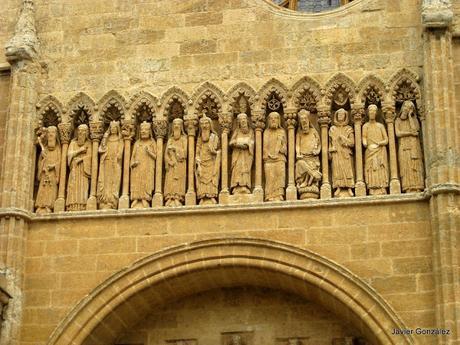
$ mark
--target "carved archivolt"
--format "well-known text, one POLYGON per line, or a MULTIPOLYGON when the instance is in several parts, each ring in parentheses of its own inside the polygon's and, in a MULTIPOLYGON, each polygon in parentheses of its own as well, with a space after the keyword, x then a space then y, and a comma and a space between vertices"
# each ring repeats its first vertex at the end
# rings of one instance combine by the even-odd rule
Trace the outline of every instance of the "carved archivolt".
MULTIPOLYGON (((145 91, 136 92, 127 103, 124 96, 112 89, 96 104, 87 94, 79 93, 68 102, 68 114, 59 100, 52 96, 45 97, 38 105, 37 135, 41 136, 38 154, 45 150, 52 151, 56 142, 63 146, 60 170, 65 174, 67 168, 64 157, 72 140, 76 157, 90 151, 88 140, 93 142, 91 159, 84 173, 92 180, 81 194, 89 195, 87 211, 102 208, 96 200, 103 179, 118 176, 112 195, 120 195, 110 203, 110 208, 128 208, 131 203, 132 173, 139 167, 152 167, 151 181, 143 187, 150 197, 148 207, 194 205, 204 199, 210 199, 215 203, 247 203, 318 198, 344 197, 421 192, 424 188, 422 131, 425 119, 421 116, 421 95, 417 74, 405 68, 394 75, 386 85, 378 76, 370 75, 362 79, 357 86, 349 77, 340 73, 334 76, 322 87, 319 82, 307 76, 300 79, 289 88, 276 79, 271 79, 257 92, 247 83, 241 82, 230 88, 226 94, 214 84, 207 82, 197 88, 190 98, 182 89, 173 86, 159 98, 145 91), (180 177, 181 193, 171 192, 175 190, 176 176, 180 177), (201 187, 212 182, 212 191, 201 187), (103 173, 97 167, 105 161, 103 173), (52 144, 47 146, 45 132, 52 144), (139 147, 148 148, 148 152, 139 151, 139 147), (173 197, 181 202, 169 203, 173 197), (53 133, 58 133, 58 138, 54 141, 53 133)), ((66 198, 66 174, 53 187, 53 194, 58 187, 61 206, 66 198)), ((37 174, 37 179, 46 178, 46 174, 37 174)))

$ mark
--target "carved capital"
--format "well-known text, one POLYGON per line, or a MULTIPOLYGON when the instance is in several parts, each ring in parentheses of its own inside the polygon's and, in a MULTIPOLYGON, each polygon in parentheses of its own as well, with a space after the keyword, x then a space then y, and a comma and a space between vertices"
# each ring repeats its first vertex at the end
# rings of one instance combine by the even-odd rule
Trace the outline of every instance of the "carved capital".
POLYGON ((295 128, 295 127, 297 123, 297 113, 295 109, 286 109, 285 113, 284 114, 285 121, 288 128, 295 128))
POLYGON ((384 106, 383 109, 383 113, 385 121, 388 124, 393 123, 395 119, 395 108, 392 106, 384 106))
POLYGON ((154 133, 155 131, 155 136, 158 138, 162 138, 166 137, 167 134, 168 124, 167 120, 163 120, 157 119, 153 122, 154 133))
POLYGON ((364 107, 358 107, 354 109, 353 108, 351 112, 353 120, 356 123, 362 123, 365 116, 365 111, 364 107))
POLYGON ((223 131, 228 133, 229 132, 231 131, 233 120, 233 116, 231 112, 226 112, 228 113, 221 113, 219 116, 219 123, 223 131))
POLYGON ((7 44, 5 53, 7 60, 11 63, 24 60, 29 60, 31 61, 36 59, 38 55, 39 45, 39 41, 36 33, 35 18, 35 8, 33 0, 23 0, 20 14, 16 24, 14 36, 11 39, 7 44))
POLYGON ((184 121, 186 130, 189 136, 196 136, 196 134, 198 126, 198 117, 194 115, 184 116, 184 121))
POLYGON ((254 111, 252 114, 251 119, 253 123, 254 128, 257 130, 263 130, 265 127, 265 118, 263 112, 259 111, 254 111))
POLYGON ((453 13, 452 5, 450 0, 423 0, 422 5, 422 22, 425 28, 445 28, 449 27, 452 23, 454 14, 453 13))
POLYGON ((104 128, 103 123, 102 121, 92 121, 89 123, 90 131, 90 136, 91 140, 96 141, 100 141, 102 137, 104 132, 104 128))
POLYGON ((323 111, 319 111, 318 116, 318 123, 319 123, 321 127, 328 127, 331 122, 330 115, 330 113, 331 112, 322 110, 323 111))
POLYGON ((133 121, 129 120, 124 120, 126 121, 123 121, 121 132, 124 139, 125 140, 131 140, 134 138, 135 130, 133 121))
POLYGON ((69 122, 65 122, 67 123, 59 123, 58 126, 59 136, 62 144, 69 144, 69 143, 71 139, 72 129, 72 124, 69 122))

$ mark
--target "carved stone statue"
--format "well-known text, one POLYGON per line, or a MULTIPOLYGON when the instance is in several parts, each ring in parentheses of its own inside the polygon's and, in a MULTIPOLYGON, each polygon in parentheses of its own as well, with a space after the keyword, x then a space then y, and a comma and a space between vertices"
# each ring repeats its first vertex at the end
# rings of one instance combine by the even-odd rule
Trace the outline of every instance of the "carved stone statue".
POLYGON ((218 191, 220 172, 221 154, 219 147, 219 135, 214 131, 211 119, 204 115, 199 122, 199 130, 200 128, 196 149, 196 174, 197 196, 200 201, 200 205, 207 204, 216 204, 217 202, 218 191))
POLYGON ((352 196, 354 195, 353 190, 355 182, 354 179, 354 163, 353 159, 354 135, 353 129, 348 123, 348 112, 342 108, 335 112, 334 119, 334 125, 332 125, 329 131, 329 155, 332 162, 331 166, 332 170, 332 183, 335 190, 334 195, 335 197, 352 196), (346 189, 345 193, 342 189, 346 189))
POLYGON ((231 337, 229 344, 230 345, 244 345, 243 340, 241 335, 237 334, 233 334, 231 337))
POLYGON ((285 130, 281 127, 280 116, 278 112, 271 112, 268 117, 268 128, 264 130, 263 139, 263 155, 265 178, 265 200, 270 201, 280 201, 284 200, 286 180, 286 166, 287 144, 286 134, 285 130))
POLYGON ((318 132, 309 120, 310 112, 303 109, 298 113, 299 127, 296 136, 296 156, 295 177, 300 199, 315 198, 319 198, 319 185, 322 175, 320 171, 320 164, 319 155, 321 151, 321 140, 318 132))
POLYGON ((140 126, 139 138, 134 144, 130 162, 131 172, 131 183, 130 187, 131 205, 132 208, 148 208, 152 199, 155 183, 156 146, 156 144, 152 136, 152 131, 151 124, 143 121, 140 126))
POLYGON ((123 142, 120 125, 119 121, 111 121, 108 129, 104 134, 99 150, 100 157, 98 183, 97 188, 98 201, 101 209, 116 209, 118 205, 122 172, 123 142))
POLYGON ((387 133, 384 125, 376 121, 376 117, 378 109, 376 105, 369 105, 368 110, 369 121, 363 125, 362 138, 363 145, 366 149, 364 159, 365 157, 364 167, 365 179, 370 195, 381 195, 386 194, 389 183, 389 168, 387 151, 388 139, 387 133))
POLYGON ((69 169, 69 177, 67 189, 66 209, 70 211, 78 211, 85 210, 89 194, 90 183, 92 162, 92 145, 89 139, 89 129, 87 125, 83 124, 77 127, 77 135, 70 143, 67 154, 67 158, 69 169))
POLYGON ((230 146, 232 149, 231 174, 231 184, 232 194, 247 194, 251 193, 251 175, 254 156, 254 132, 250 127, 247 115, 244 113, 240 113, 237 117, 237 126, 230 140, 230 146))
POLYGON ((61 150, 58 135, 58 129, 53 125, 42 130, 39 136, 38 140, 41 147, 41 152, 38 160, 37 177, 39 184, 35 205, 37 214, 42 214, 51 213, 54 209, 54 204, 57 198, 58 192, 59 177, 60 171, 61 150))
POLYGON ((183 205, 186 191, 187 143, 187 137, 184 131, 183 119, 177 118, 173 120, 171 133, 167 142, 165 152, 165 169, 166 173, 164 191, 166 201, 164 206, 179 206, 183 205))
POLYGON ((424 191, 424 177, 423 158, 419 135, 420 131, 420 125, 415 112, 415 107, 412 101, 405 101, 402 106, 399 116, 395 121, 395 132, 398 139, 398 151, 399 165, 401 180, 401 186, 403 191, 408 193, 424 191))

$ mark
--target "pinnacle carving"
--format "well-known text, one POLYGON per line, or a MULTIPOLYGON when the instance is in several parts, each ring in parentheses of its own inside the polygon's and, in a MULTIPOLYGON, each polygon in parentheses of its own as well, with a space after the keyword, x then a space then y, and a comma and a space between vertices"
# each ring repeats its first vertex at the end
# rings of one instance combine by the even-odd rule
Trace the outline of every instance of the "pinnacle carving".
POLYGON ((33 60, 37 57, 39 48, 39 40, 37 36, 35 22, 35 8, 33 0, 23 0, 21 10, 15 29, 15 34, 7 44, 5 53, 8 61, 13 62, 21 60, 33 60))

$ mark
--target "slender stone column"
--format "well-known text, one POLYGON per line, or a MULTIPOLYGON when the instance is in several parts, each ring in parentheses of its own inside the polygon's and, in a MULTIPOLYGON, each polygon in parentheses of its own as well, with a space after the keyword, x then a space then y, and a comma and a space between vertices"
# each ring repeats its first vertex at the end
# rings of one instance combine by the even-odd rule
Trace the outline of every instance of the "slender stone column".
POLYGON ((219 115, 219 122, 222 130, 221 139, 222 146, 221 149, 222 154, 221 165, 221 190, 219 194, 219 204, 228 204, 229 200, 229 184, 228 171, 229 173, 228 164, 228 157, 229 147, 228 138, 231 130, 233 119, 232 112, 224 113, 219 115))
POLYGON ((322 184, 320 190, 320 199, 330 199, 332 196, 332 190, 329 178, 329 158, 328 147, 329 139, 328 134, 329 124, 331 123, 329 111, 319 111, 319 115, 318 122, 320 124, 321 132, 321 146, 322 144, 321 152, 322 174, 322 184))
POLYGON ((284 116, 287 127, 288 133, 288 183, 286 191, 286 200, 297 200, 297 191, 295 183, 295 131, 297 120, 297 114, 295 109, 286 109, 284 116))
POLYGON ((396 144, 394 123, 395 117, 395 111, 394 106, 384 106, 383 110, 384 114, 384 118, 387 125, 387 129, 389 142, 389 149, 390 171, 390 194, 401 194, 401 186, 398 173, 396 144))
POLYGON ((363 176, 363 161, 362 138, 362 124, 364 117, 365 112, 364 107, 360 106, 352 110, 352 113, 354 126, 355 138, 355 171, 356 175, 355 192, 355 196, 366 196, 366 187, 363 176))
POLYGON ((253 194, 255 195, 257 201, 263 201, 264 197, 264 193, 262 185, 262 151, 263 147, 262 138, 263 131, 265 127, 265 120, 264 115, 262 111, 254 111, 252 114, 252 118, 253 124, 255 128, 255 181, 253 194))
POLYGON ((87 202, 87 210, 97 210, 97 199, 96 195, 97 191, 98 167, 98 154, 99 144, 102 138, 104 130, 103 122, 98 120, 89 122, 90 132, 90 138, 92 142, 92 155, 91 172, 91 176, 90 195, 87 202))
POLYGON ((436 337, 438 344, 460 344, 460 306, 459 243, 460 215, 457 208, 460 203, 460 161, 453 157, 460 157, 460 116, 456 112, 454 74, 454 58, 451 26, 453 19, 453 12, 451 3, 447 0, 423 0, 422 5, 422 22, 424 26, 424 90, 426 114, 424 144, 429 155, 425 159, 428 178, 428 190, 430 197, 431 223, 433 250, 433 268, 435 287, 435 297, 436 327, 440 329, 450 329, 450 335, 442 334, 436 337))
POLYGON ((198 117, 194 115, 190 115, 184 117, 185 126, 187 131, 188 137, 188 183, 187 192, 185 198, 185 205, 196 205, 195 175, 195 140, 197 132, 198 117))
POLYGON ((129 186, 130 178, 130 169, 131 147, 131 143, 134 136, 134 124, 132 120, 124 120, 122 127, 122 134, 124 141, 123 166, 123 174, 122 195, 119 200, 119 209, 125 209, 130 208, 129 186))
POLYGON ((164 151, 163 147, 164 139, 167 134, 168 124, 167 120, 158 119, 153 121, 153 126, 156 138, 157 148, 156 168, 155 187, 155 192, 152 204, 152 207, 158 207, 163 206, 164 199, 163 198, 163 159, 164 151))
POLYGON ((68 148, 71 138, 72 123, 58 123, 58 127, 61 144, 62 144, 61 155, 60 174, 59 181, 58 198, 55 203, 54 208, 54 212, 63 212, 65 209, 65 192, 66 188, 67 166, 67 154, 68 148))

